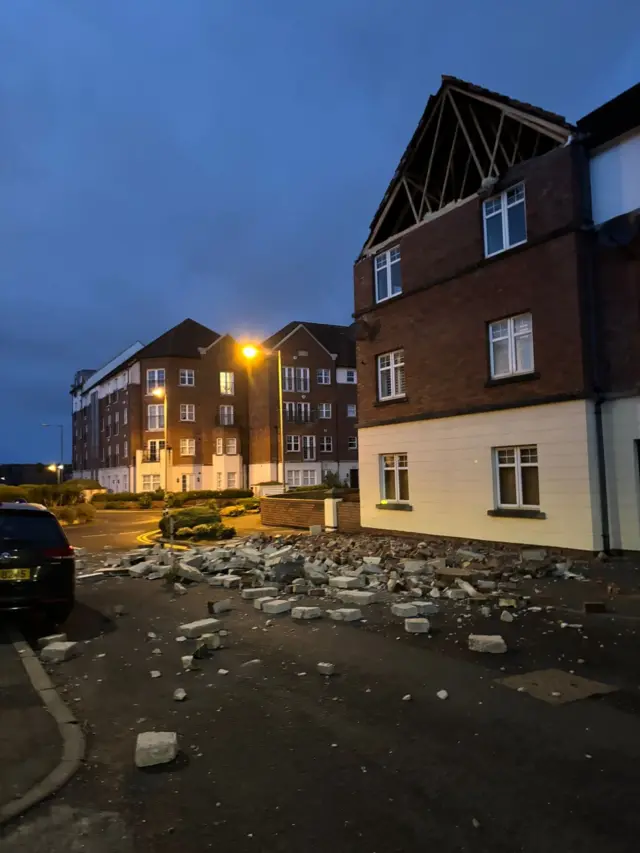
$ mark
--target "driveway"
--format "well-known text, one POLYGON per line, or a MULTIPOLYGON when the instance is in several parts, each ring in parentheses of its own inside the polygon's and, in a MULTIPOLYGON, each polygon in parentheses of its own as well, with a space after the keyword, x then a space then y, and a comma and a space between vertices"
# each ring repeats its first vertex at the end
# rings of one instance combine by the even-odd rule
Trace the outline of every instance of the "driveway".
POLYGON ((154 510, 142 511, 118 510, 98 510, 96 519, 92 524, 71 526, 65 529, 66 534, 72 546, 85 548, 89 551, 101 551, 106 545, 110 548, 126 550, 137 546, 137 535, 152 530, 157 529, 161 514, 154 510))

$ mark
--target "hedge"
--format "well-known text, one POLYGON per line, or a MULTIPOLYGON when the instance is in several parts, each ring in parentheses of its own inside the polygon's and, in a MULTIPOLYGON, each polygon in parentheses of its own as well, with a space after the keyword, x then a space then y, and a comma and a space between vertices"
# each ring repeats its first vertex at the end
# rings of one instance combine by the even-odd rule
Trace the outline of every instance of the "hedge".
POLYGON ((32 503, 43 504, 48 507, 57 506, 75 505, 84 501, 83 486, 76 481, 69 481, 60 485, 26 484, 19 486, 0 486, 0 502, 9 502, 22 499, 32 503))
POLYGON ((218 510, 207 506, 196 506, 171 511, 162 517, 159 524, 162 533, 164 537, 170 536, 169 519, 173 519, 175 533, 182 528, 188 527, 192 528, 197 525, 202 524, 216 524, 220 523, 220 514, 218 510))

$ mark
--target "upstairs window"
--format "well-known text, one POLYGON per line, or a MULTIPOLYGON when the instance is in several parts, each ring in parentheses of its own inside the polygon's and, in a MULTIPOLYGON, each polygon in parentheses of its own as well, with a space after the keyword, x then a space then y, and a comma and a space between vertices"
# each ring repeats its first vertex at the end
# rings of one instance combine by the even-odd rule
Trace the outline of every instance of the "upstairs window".
POLYGON ((404 350, 401 349, 393 352, 378 356, 377 362, 378 382, 378 394, 380 400, 388 400, 405 397, 405 373, 404 350))
POLYGON ((231 438, 227 438, 225 444, 225 453, 228 455, 237 455, 237 439, 234 437, 231 438))
POLYGON ((152 404, 147 406, 147 429, 151 431, 164 429, 165 424, 164 421, 164 406, 162 405, 152 404))
POLYGON ((193 387, 195 384, 195 369, 180 369, 179 374, 179 385, 184 386, 193 387))
POLYGON ((186 421, 191 422, 195 421, 195 404, 180 404, 180 421, 186 421))
POLYGON ((146 393, 151 394, 156 388, 165 389, 165 369, 149 369, 147 372, 147 384, 146 393))
POLYGON ((300 452, 300 436, 296 435, 286 435, 286 452, 300 452))
POLYGON ((352 418, 358 417, 357 416, 357 408, 356 404, 347 404, 347 417, 352 418))
POLYGON ((317 384, 327 385, 331 384, 331 371, 328 369, 317 369, 317 384))
POLYGON ((485 257, 489 257, 526 242, 527 236, 526 230, 525 183, 520 183, 497 196, 486 200, 483 205, 484 232, 485 246, 485 257))
POLYGON ((291 367, 282 367, 282 391, 289 392, 308 393, 310 389, 310 373, 309 368, 291 367))
POLYGON ((234 425, 234 407, 230 405, 221 405, 219 408, 219 421, 220 425, 225 426, 234 425))
POLYGON ((195 456, 195 439, 191 438, 181 438, 180 441, 180 456, 195 456))
POLYGON ((348 450, 357 450, 358 448, 357 436, 352 436, 348 437, 348 450))
POLYGON ((330 419, 332 415, 332 408, 331 403, 322 403, 318 405, 318 418, 323 419, 330 419))
POLYGON ((377 255, 374 260, 375 276, 376 300, 378 303, 402 293, 400 265, 400 250, 397 246, 377 255))
POLYGON ((235 378, 233 372, 220 372, 220 391, 221 395, 234 395, 235 378))
POLYGON ((320 452, 325 453, 329 453, 333 451, 333 441, 331 436, 321 436, 320 439, 320 452))
POLYGON ((224 447, 223 442, 223 438, 216 438, 216 454, 218 455, 222 455, 224 451, 223 448, 224 447))
POLYGON ((531 373, 534 369, 532 326, 532 314, 524 314, 494 322, 489 325, 490 365, 492 378, 499 378, 522 374, 531 373))

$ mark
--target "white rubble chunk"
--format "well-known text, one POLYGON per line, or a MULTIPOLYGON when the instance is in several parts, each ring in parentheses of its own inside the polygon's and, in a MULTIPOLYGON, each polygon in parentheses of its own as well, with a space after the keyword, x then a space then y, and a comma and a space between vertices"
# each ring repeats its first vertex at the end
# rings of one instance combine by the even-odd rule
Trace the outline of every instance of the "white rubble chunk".
POLYGON ((482 606, 480 609, 480 614, 485 617, 487 618, 491 616, 491 608, 488 606, 482 606))
POLYGON ((214 650, 218 649, 222 647, 222 640, 219 633, 205 633, 200 636, 200 641, 207 649, 214 650))
POLYGON ((176 732, 144 732, 137 735, 135 754, 135 763, 138 768, 148 767, 171 762, 178 756, 178 737, 176 732))
POLYGON ((45 662, 54 663, 64 662, 81 654, 81 647, 79 643, 66 641, 58 641, 50 643, 43 648, 40 654, 40 659, 45 662))
POLYGON ((154 679, 161 677, 161 672, 157 670, 151 670, 150 673, 151 678, 155 678, 154 679))
POLYGON ((482 561, 485 557, 484 553, 471 550, 472 549, 459 548, 456 553, 458 557, 465 560, 478 561, 482 561))
POLYGON ((505 623, 510 623, 514 621, 514 617, 513 614, 506 610, 503 610, 500 616, 500 620, 505 623))
POLYGON ((331 676, 335 671, 335 665, 329 662, 319 662, 317 665, 317 671, 321 674, 327 676, 331 676))
POLYGON ((118 604, 113 607, 113 612, 115 617, 120 617, 127 614, 127 609, 123 604, 118 604))
POLYGON ((329 586, 335 588, 347 590, 352 589, 359 589, 365 586, 363 578, 356 576, 336 576, 329 579, 329 586))
POLYGON ((183 556, 182 561, 186 566, 197 569, 201 568, 204 561, 203 555, 198 552, 193 552, 195 553, 183 556))
POLYGON ((186 691, 182 688, 177 688, 173 694, 173 699, 176 701, 184 701, 187 697, 186 691))
POLYGON ((194 655, 186 655, 181 657, 181 662, 184 670, 189 671, 195 668, 194 661, 194 655))
POLYGON ((445 594, 449 599, 456 600, 461 600, 467 598, 467 593, 465 590, 458 588, 448 588, 445 594))
POLYGON ((507 652, 507 646, 501 635, 492 635, 470 634, 468 640, 468 644, 469 650, 483 653, 500 654, 507 652))
POLYGON ((265 559, 265 565, 269 567, 269 566, 273 566, 280 562, 283 558, 291 556, 294 550, 293 546, 285 546, 272 553, 265 559))
POLYGON ((439 606, 436 602, 432 601, 416 601, 411 604, 417 609, 419 616, 425 616, 437 614, 439 611, 439 606))
POLYGON ((204 582, 205 578, 204 574, 200 570, 189 565, 186 561, 181 561, 177 569, 178 576, 184 580, 198 583, 200 582, 204 582))
POLYGON ((223 676, 228 674, 229 672, 229 670, 222 668, 221 667, 218 671, 218 674, 223 676))
POLYGON ((327 610, 326 613, 329 618, 335 621, 343 621, 347 622, 356 621, 362 619, 362 610, 355 608, 339 608, 335 609, 327 610))
POLYGON ((441 591, 438 587, 434 587, 430 590, 429 594, 431 598, 437 599, 441 597, 441 591))
POLYGON ((175 593, 178 595, 184 595, 188 592, 187 591, 186 587, 182 584, 176 581, 173 585, 174 594, 175 593))
POLYGON ((148 574, 146 577, 147 580, 152 581, 162 579, 165 575, 167 573, 165 568, 163 566, 163 569, 158 571, 154 571, 148 574))
POLYGON ((132 577, 143 577, 158 569, 156 562, 146 561, 134 565, 129 568, 129 575, 132 577))
POLYGON ((231 575, 224 576, 222 580, 222 584, 224 588, 229 589, 238 588, 242 579, 240 575, 233 575, 229 574, 231 575))
POLYGON ((379 556, 363 556, 363 562, 368 565, 372 565, 379 566, 381 562, 382 558, 379 556))
MULTIPOLYGON (((320 607, 308 606, 301 606, 297 607, 294 607, 291 611, 292 618, 305 620, 319 618, 322 616, 322 611, 320 607)), ((264 612, 270 612, 269 610, 264 612)))
POLYGON ((447 568, 446 559, 445 557, 438 557, 427 560, 427 566, 431 569, 437 571, 441 571, 447 568))
POLYGON ((439 699, 444 700, 448 699, 449 693, 448 695, 448 691, 443 689, 443 690, 438 691, 436 695, 439 699))
POLYGON ((225 577, 220 575, 216 575, 218 576, 209 577, 208 580, 209 585, 213 587, 218 587, 220 588, 224 586, 225 577))
POLYGON ((428 568, 426 561, 414 559, 404 559, 401 564, 403 569, 406 574, 423 574, 428 568))
POLYGON ((247 588, 242 590, 241 594, 241 598, 247 600, 252 600, 263 597, 272 597, 278 594, 278 587, 274 586, 264 586, 266 587, 247 588))
POLYGON ((470 583, 462 579, 456 579, 456 583, 458 587, 471 597, 478 597, 479 593, 477 589, 470 583))
POLYGON ((259 610, 263 609, 264 604, 275 599, 276 596, 270 595, 268 596, 262 596, 253 600, 254 609, 259 610))
POLYGON ((544 561, 547 557, 547 550, 542 548, 536 549, 535 547, 530 549, 521 549, 521 559, 524 561, 544 561))
POLYGON ((478 579, 476 582, 476 586, 478 590, 485 591, 491 591, 495 590, 497 585, 495 581, 483 579, 478 579))
POLYGON ((377 593, 373 591, 355 590, 349 590, 340 593, 339 596, 340 602, 356 604, 362 606, 368 605, 377 600, 377 593))
POLYGON ((427 618, 421 617, 416 618, 406 618, 404 624, 406 633, 428 633, 430 629, 430 622, 427 618))
MULTIPOLYGON (((270 615, 275 615, 291 611, 292 606, 289 600, 274 598, 264 603, 262 607, 263 612, 270 615)), ((313 609, 320 609, 318 608, 310 608, 313 609)))
POLYGON ((405 618, 414 617, 418 616, 419 612, 417 607, 413 604, 409 603, 396 603, 391 606, 392 615, 405 618))
POLYGON ((219 614, 233 610, 233 599, 225 599, 213 603, 212 609, 214 614, 219 614))
POLYGON ((402 697, 402 701, 406 702, 411 701, 412 697, 411 694, 406 694, 402 697))
POLYGON ((67 642, 67 635, 64 633, 60 633, 44 636, 38 639, 38 644, 41 649, 44 648, 52 643, 62 643, 67 642))
POLYGON ((208 618, 184 624, 179 627, 180 634, 190 639, 196 639, 206 632, 214 632, 222 627, 221 619, 208 618))

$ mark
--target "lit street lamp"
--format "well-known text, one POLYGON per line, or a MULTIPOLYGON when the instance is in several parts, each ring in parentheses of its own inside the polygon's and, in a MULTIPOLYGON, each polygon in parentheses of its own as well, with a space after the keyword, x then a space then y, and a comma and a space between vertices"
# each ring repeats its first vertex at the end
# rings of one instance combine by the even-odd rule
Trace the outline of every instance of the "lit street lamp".
POLYGON ((57 470, 58 474, 58 482, 61 483, 62 474, 64 467, 64 425, 60 424, 54 424, 44 423, 40 425, 45 428, 57 428, 60 432, 60 456, 58 465, 54 467, 48 465, 48 470, 57 470))
MULTIPOLYGON (((280 350, 277 350, 278 392, 278 404, 279 416, 278 420, 279 438, 279 451, 282 464, 282 479, 283 487, 286 483, 285 468, 284 439, 283 393, 281 355, 280 350)), ((247 345, 242 348, 242 354, 250 364, 260 353, 266 358, 274 355, 274 353, 265 351, 258 347, 253 345, 247 345)))
POLYGON ((152 395, 158 399, 162 399, 163 401, 164 448, 165 454, 165 469, 164 476, 165 483, 164 487, 165 491, 165 500, 169 490, 168 475, 168 397, 166 387, 157 387, 152 390, 152 395))
POLYGON ((62 464, 53 463, 47 466, 47 470, 53 473, 57 473, 57 481, 58 485, 60 485, 64 468, 62 464))

